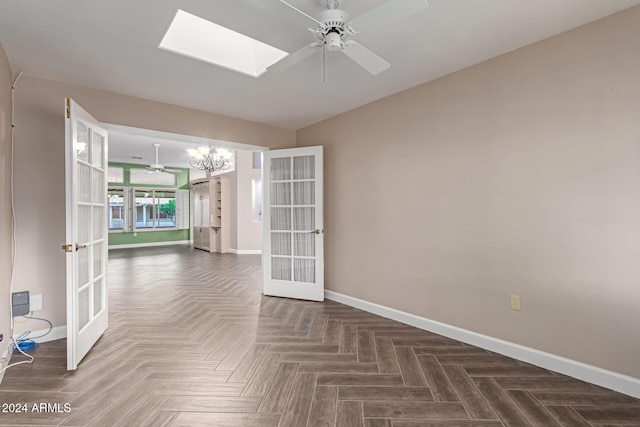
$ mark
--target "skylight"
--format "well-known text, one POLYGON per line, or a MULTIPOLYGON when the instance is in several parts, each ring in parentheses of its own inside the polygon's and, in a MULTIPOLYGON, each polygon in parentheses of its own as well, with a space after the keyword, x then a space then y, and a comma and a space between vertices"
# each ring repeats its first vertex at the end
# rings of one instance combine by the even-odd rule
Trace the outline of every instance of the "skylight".
POLYGON ((257 78, 265 72, 266 68, 288 55, 288 53, 239 33, 179 9, 176 15, 159 46, 162 49, 216 65, 257 78))

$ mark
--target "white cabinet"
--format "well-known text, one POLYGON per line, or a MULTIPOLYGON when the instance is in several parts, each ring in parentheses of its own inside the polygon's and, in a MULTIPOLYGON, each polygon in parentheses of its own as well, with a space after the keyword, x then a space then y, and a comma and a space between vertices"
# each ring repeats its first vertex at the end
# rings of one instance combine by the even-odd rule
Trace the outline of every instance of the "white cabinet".
POLYGON ((225 177, 216 177, 208 179, 195 181, 191 183, 194 198, 194 218, 193 237, 194 247, 212 252, 229 252, 230 246, 230 212, 229 208, 230 188, 229 179, 225 177))

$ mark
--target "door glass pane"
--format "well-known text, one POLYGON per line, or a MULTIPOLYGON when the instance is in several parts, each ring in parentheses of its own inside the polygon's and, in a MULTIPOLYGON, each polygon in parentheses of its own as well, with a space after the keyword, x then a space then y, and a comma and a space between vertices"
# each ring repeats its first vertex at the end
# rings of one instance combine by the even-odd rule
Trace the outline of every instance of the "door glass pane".
POLYGON ((283 183, 271 183, 271 205, 291 205, 291 182, 287 182, 283 183))
POLYGON ((92 141, 92 164, 97 167, 102 168, 104 164, 102 164, 104 156, 104 137, 94 131, 92 141))
POLYGON ((315 256, 315 242, 316 234, 310 233, 294 233, 294 256, 315 256))
POLYGON ((82 161, 89 162, 89 152, 90 148, 89 143, 90 141, 89 136, 90 128, 83 123, 79 121, 77 123, 77 141, 74 148, 75 148, 77 155, 77 159, 82 161))
POLYGON ((92 174, 93 172, 92 191, 92 198, 94 203, 105 203, 104 196, 104 172, 93 169, 92 174))
POLYGON ((93 208, 93 239, 96 240, 100 239, 104 237, 104 207, 98 206, 93 208))
POLYGON ((91 167, 78 163, 77 166, 77 180, 78 202, 90 202, 90 186, 91 182, 90 181, 91 167))
POLYGON ((78 249, 77 253, 78 255, 77 259, 78 261, 78 286, 81 287, 88 283, 89 279, 89 261, 90 247, 82 249, 78 249))
POLYGON ((103 243, 96 243, 93 248, 93 278, 95 278, 102 274, 103 262, 103 243))
POLYGON ((312 182, 294 182, 294 205, 315 205, 315 182, 311 181, 312 182))
POLYGON ((79 308, 79 328, 81 329, 88 323, 89 319, 89 295, 91 287, 89 286, 79 292, 78 298, 79 308))
POLYGON ((156 201, 156 227, 176 227, 176 191, 155 191, 156 201))
POLYGON ((146 191, 135 191, 135 205, 134 209, 135 217, 135 227, 138 229, 149 228, 153 227, 153 191, 144 192, 146 191))
POLYGON ((294 230, 310 231, 315 229, 315 207, 303 207, 301 208, 294 208, 293 216, 294 214, 294 230))
POLYGON ((103 292, 103 285, 104 279, 100 279, 93 284, 93 311, 94 317, 102 310, 103 292))
POLYGON ((291 233, 271 233, 271 251, 272 255, 291 255, 291 233))
POLYGON ((311 283, 315 283, 315 259, 297 259, 297 258, 293 260, 294 262, 294 281, 299 282, 311 283))
POLYGON ((301 157, 294 157, 294 179, 315 179, 315 156, 303 156, 301 157))
POLYGON ((291 158, 272 158, 270 162, 271 162, 271 181, 291 180, 291 158))
POLYGON ((78 242, 75 243, 85 243, 91 240, 90 232, 91 224, 91 207, 79 205, 78 208, 78 242))
POLYGON ((281 258, 271 257, 271 271, 272 279, 281 280, 291 281, 291 258, 281 258))
POLYGON ((285 208, 282 207, 278 208, 271 208, 271 229, 275 231, 278 230, 284 230, 286 231, 291 230, 291 208, 285 208))

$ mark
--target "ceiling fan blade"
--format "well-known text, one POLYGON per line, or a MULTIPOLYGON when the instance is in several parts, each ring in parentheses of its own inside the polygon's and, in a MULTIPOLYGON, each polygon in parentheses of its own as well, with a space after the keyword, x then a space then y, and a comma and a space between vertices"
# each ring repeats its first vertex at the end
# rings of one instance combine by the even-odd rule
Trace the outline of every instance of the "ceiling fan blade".
POLYGON ((352 41, 348 41, 343 48, 343 52, 354 61, 364 68, 373 75, 377 75, 390 67, 390 63, 356 42, 352 41))
POLYGON ((425 10, 428 6, 427 0, 392 0, 352 20, 351 24, 354 30, 358 32, 362 32, 377 28, 386 24, 415 14, 425 10))
POLYGON ((283 17, 291 22, 292 22, 305 28, 313 27, 314 28, 322 24, 319 21, 296 7, 283 0, 245 0, 246 2, 267 12, 277 17, 283 17))
POLYGON ((268 67, 267 66, 267 71, 282 71, 291 67, 302 61, 310 56, 316 52, 320 48, 321 44, 314 42, 292 53, 285 57, 281 60, 268 67))
POLYGON ((183 173, 184 172, 180 170, 170 169, 163 169, 162 172, 170 173, 171 174, 175 175, 179 175, 183 173))

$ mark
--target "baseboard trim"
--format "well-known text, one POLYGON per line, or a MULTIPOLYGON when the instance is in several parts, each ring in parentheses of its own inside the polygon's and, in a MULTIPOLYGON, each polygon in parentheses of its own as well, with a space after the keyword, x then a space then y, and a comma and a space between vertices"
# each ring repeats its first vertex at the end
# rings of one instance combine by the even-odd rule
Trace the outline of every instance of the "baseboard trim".
POLYGON ((261 255, 263 251, 259 250, 251 250, 233 249, 229 249, 229 252, 234 254, 243 255, 261 255))
MULTIPOLYGON (((66 325, 54 327, 48 334, 49 328, 41 330, 31 331, 30 336, 39 337, 32 340, 38 343, 43 343, 60 339, 63 339, 67 337, 67 329, 66 325)), ((17 333, 16 338, 21 335, 17 333)), ((30 339, 28 336, 25 338, 30 339)))
POLYGON ((640 399, 640 379, 625 375, 531 348, 474 332, 377 304, 328 290, 325 290, 325 298, 340 303, 412 326, 435 333, 494 352, 597 385, 640 399))
POLYGON ((181 241, 174 241, 158 242, 154 242, 135 244, 113 245, 109 245, 108 250, 117 249, 138 248, 147 247, 166 246, 175 245, 187 245, 192 243, 188 240, 183 240, 181 241))

